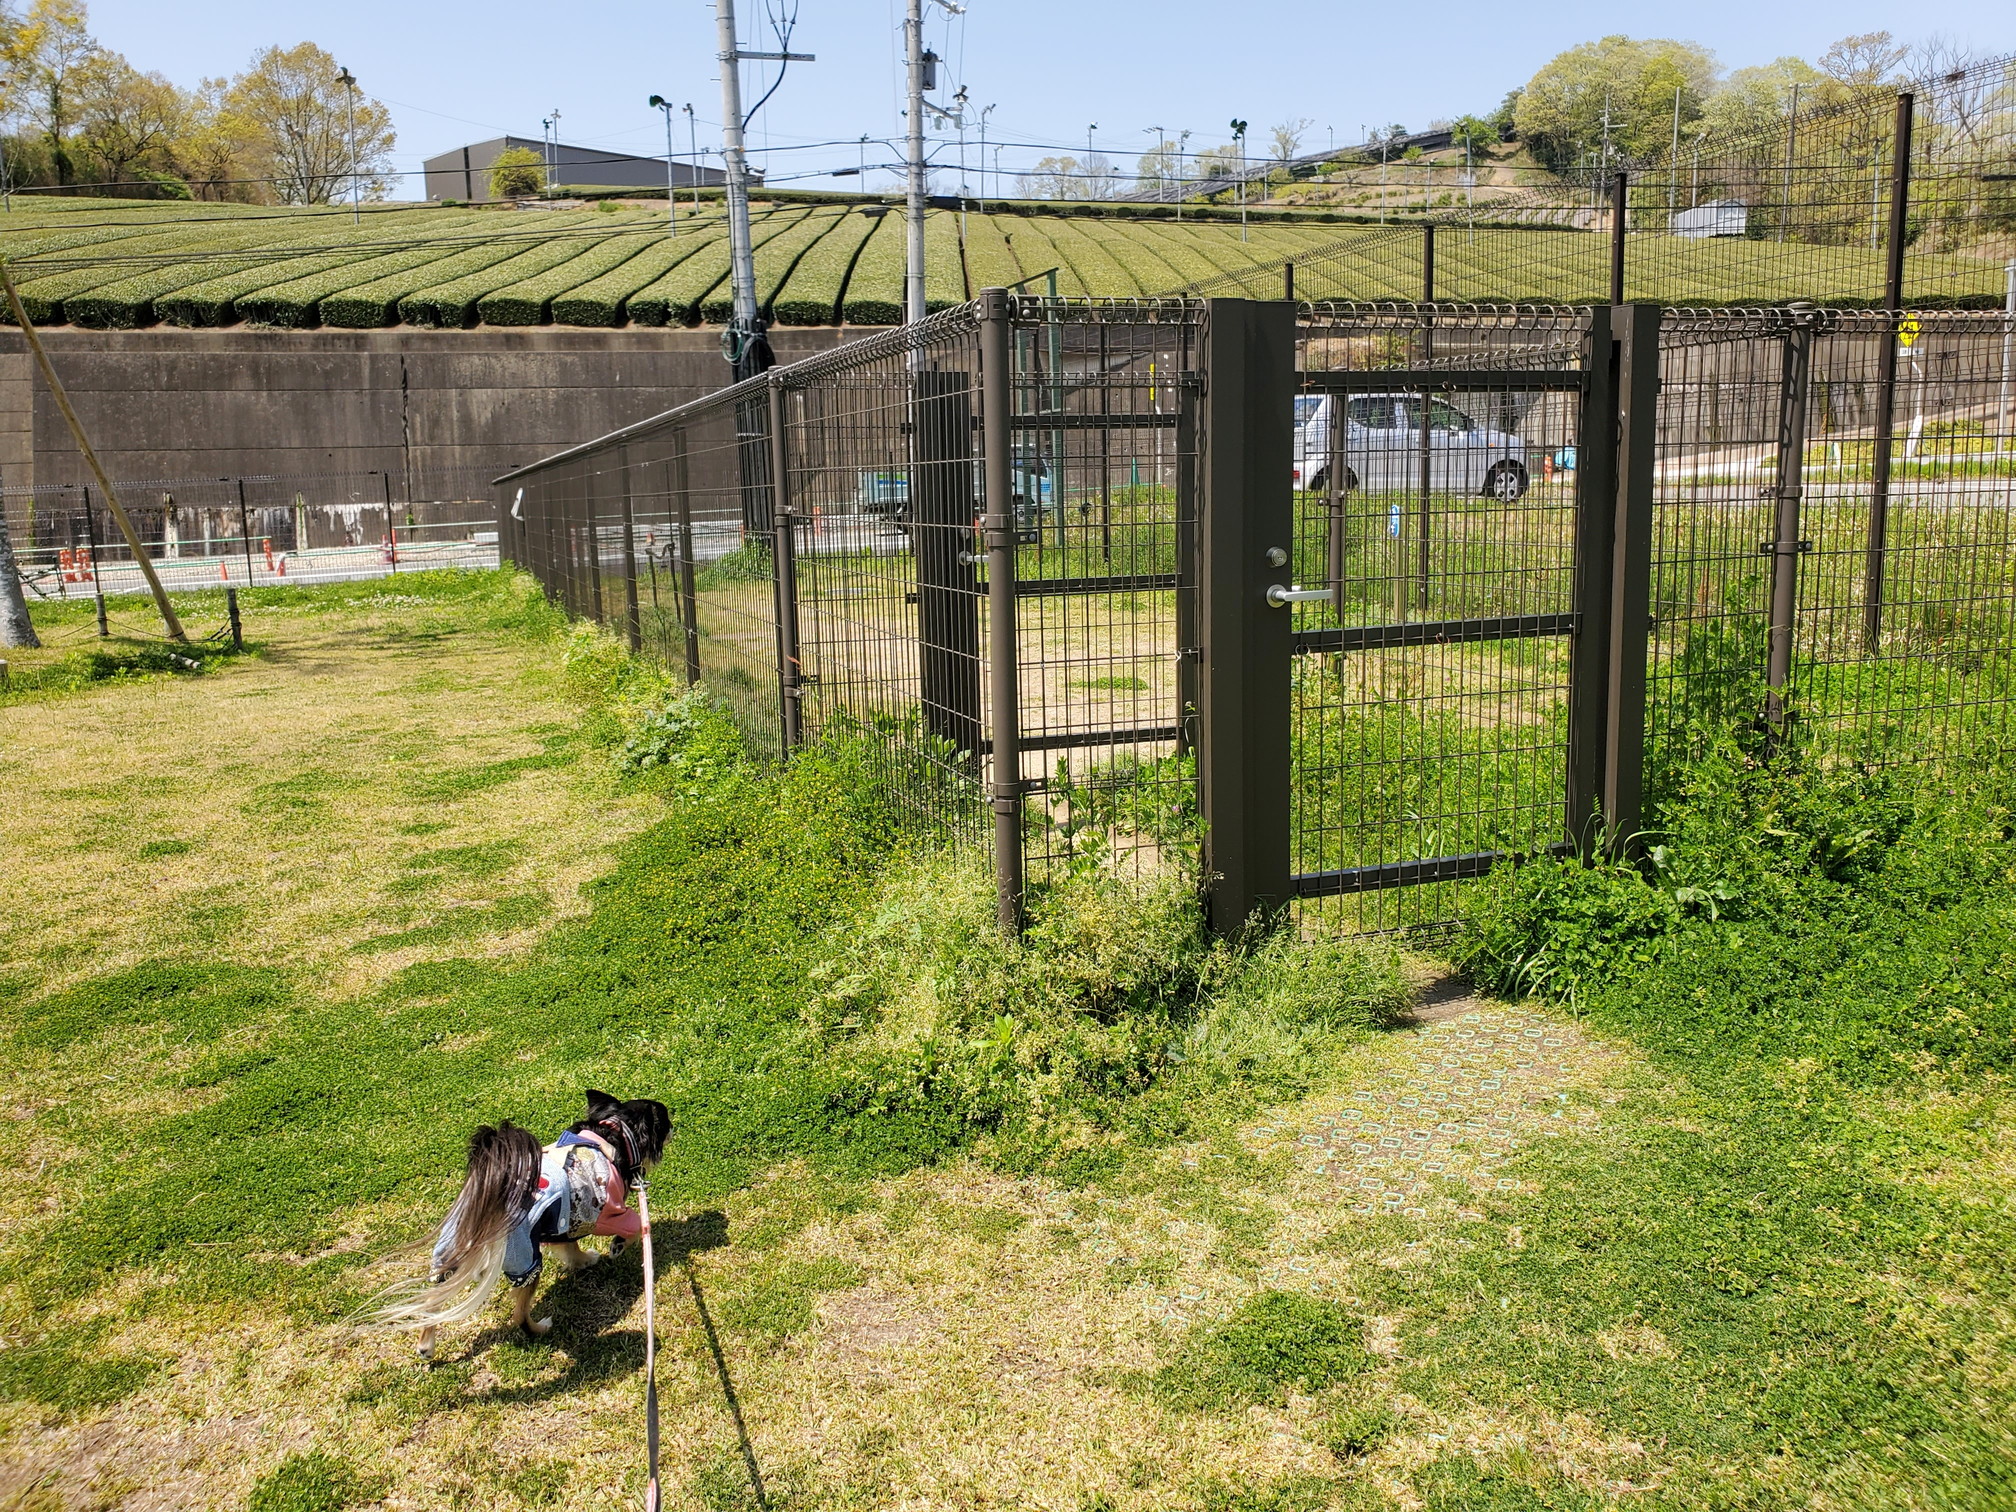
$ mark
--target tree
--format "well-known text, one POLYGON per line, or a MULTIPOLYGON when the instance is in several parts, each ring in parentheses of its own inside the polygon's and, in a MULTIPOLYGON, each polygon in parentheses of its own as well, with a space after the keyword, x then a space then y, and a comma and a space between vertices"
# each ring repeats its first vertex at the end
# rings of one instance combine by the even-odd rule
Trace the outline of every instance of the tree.
POLYGON ((1183 177, 1177 142, 1161 140, 1154 149, 1138 158, 1136 176, 1137 188, 1145 193, 1162 194, 1174 190, 1179 192, 1183 177))
POLYGON ((1275 161, 1284 167, 1297 156, 1305 136, 1313 121, 1308 118, 1295 118, 1275 125, 1270 132, 1271 155, 1275 161))
POLYGON ((1785 56, 1767 64, 1735 70, 1708 99, 1696 129, 1701 140, 1722 143, 1745 142, 1768 135, 1783 135, 1795 88, 1809 101, 1828 76, 1796 56, 1785 56))
POLYGON ((254 56, 251 68, 231 82, 224 108, 243 122, 257 175, 268 179, 274 196, 288 204, 325 204, 347 189, 353 178, 363 179, 366 196, 381 199, 389 186, 390 151, 396 141, 388 109, 360 93, 354 99, 354 154, 352 148, 352 91, 339 82, 340 68, 333 56, 313 43, 304 42, 289 50, 273 46, 254 56))
POLYGON ((1478 151, 1499 141, 1500 135, 1494 123, 1490 119, 1465 114, 1451 123, 1452 145, 1473 155, 1478 151))
POLYGON ((189 101, 188 124, 172 150, 176 165, 198 199, 250 202, 270 197, 261 192, 267 187, 256 181, 259 141, 252 123, 228 109, 229 82, 222 78, 204 79, 189 101))
POLYGON ((521 198, 541 194, 546 186, 544 160, 539 153, 524 147, 509 147, 499 154, 489 169, 489 193, 493 199, 521 198))
POLYGON ((92 170, 98 182, 111 185, 136 181, 144 169, 158 175, 171 169, 170 147, 188 133, 192 102, 162 74, 142 74, 117 53, 100 52, 77 72, 75 94, 79 118, 75 141, 92 159, 92 170))
POLYGON ((1197 156, 1198 177, 1208 179, 1236 178, 1249 164, 1244 156, 1240 144, 1235 142, 1203 150, 1197 156))
POLYGON ((1077 159, 1069 155, 1052 155, 1039 160, 1031 171, 1017 176, 1017 194, 1023 198, 1050 199, 1072 199, 1085 197, 1077 159))
POLYGON ((79 113, 76 91, 79 75, 98 55, 100 48, 88 32, 86 10, 79 0, 35 0, 24 17, 7 28, 4 60, 14 81, 13 101, 44 140, 57 184, 70 184, 75 176, 70 148, 79 113))
POLYGON ((1568 50, 1543 65, 1521 92, 1514 111, 1517 134, 1542 163, 1558 172, 1591 160, 1600 171, 1622 162, 1653 157, 1670 144, 1677 92, 1683 126, 1698 117, 1720 71, 1712 53, 1696 44, 1666 39, 1639 40, 1615 34, 1568 50))
POLYGON ((1833 79, 1852 88, 1867 88, 1888 82, 1896 68, 1909 55, 1910 47, 1898 42, 1888 30, 1844 37, 1832 44, 1819 60, 1820 70, 1833 79))
POLYGON ((4 506, 0 506, 0 647, 36 648, 41 645, 28 611, 7 524, 4 506))

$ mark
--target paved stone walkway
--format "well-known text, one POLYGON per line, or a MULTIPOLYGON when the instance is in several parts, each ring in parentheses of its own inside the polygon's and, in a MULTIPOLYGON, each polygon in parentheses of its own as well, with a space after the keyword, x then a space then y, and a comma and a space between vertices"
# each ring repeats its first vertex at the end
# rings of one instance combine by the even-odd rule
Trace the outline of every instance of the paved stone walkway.
MULTIPOLYGON (((1148 1272, 1128 1287, 1151 1317, 1182 1324, 1228 1312, 1256 1289, 1282 1288, 1349 1295, 1349 1266, 1325 1241, 1344 1216, 1395 1215, 1427 1224, 1478 1219, 1477 1196, 1520 1187, 1505 1168, 1532 1141, 1593 1130, 1601 1110, 1571 1093, 1602 1083, 1617 1054, 1555 1015, 1464 1000, 1449 1001, 1427 1021, 1386 1041, 1357 1085, 1311 1098, 1242 1129, 1242 1143, 1256 1158, 1286 1155, 1293 1169, 1285 1186, 1244 1199, 1272 1207, 1276 1221, 1257 1271, 1241 1276, 1214 1258, 1215 1230, 1136 1200, 1096 1199, 1088 1213, 1060 1193, 1047 1219, 1075 1228, 1087 1250, 1110 1265, 1141 1265, 1148 1272)), ((1228 1195, 1237 1195, 1245 1173, 1223 1170, 1228 1195)), ((1182 1163, 1203 1168, 1210 1157, 1193 1150, 1182 1163)))

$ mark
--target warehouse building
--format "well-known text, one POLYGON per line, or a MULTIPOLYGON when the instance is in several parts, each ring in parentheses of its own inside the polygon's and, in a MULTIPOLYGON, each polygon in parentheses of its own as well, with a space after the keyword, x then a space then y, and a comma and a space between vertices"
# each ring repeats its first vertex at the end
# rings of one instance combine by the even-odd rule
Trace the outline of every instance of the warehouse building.
MULTIPOLYGON (((450 199, 473 203, 490 200, 489 169, 507 148, 529 149, 549 164, 552 183, 563 186, 630 187, 662 191, 667 183, 667 163, 664 158, 631 156, 602 149, 505 136, 456 148, 424 161, 426 197, 435 201, 450 199)), ((726 177, 721 171, 675 160, 671 164, 672 182, 677 188, 720 186, 726 177)))

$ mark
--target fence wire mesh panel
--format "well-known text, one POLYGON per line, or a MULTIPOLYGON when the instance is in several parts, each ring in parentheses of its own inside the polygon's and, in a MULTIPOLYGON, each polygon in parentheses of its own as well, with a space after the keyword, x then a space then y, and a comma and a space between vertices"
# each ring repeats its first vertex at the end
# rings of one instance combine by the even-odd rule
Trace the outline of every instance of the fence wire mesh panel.
POLYGON ((1642 301, 1688 307, 1751 307, 1803 299, 1837 307, 2016 309, 2016 57, 1946 60, 1916 80, 1824 76, 1789 92, 1729 90, 1709 105, 1684 86, 1673 91, 1671 129, 1604 136, 1598 149, 1541 131, 1521 143, 1536 165, 1520 168, 1473 143, 1463 162, 1389 161, 1361 150, 1340 154, 1287 194, 1296 203, 1362 215, 1370 223, 1288 258, 1273 256, 1190 283, 1180 292, 1208 297, 1586 302, 1642 301))
POLYGON ((1663 336, 1647 764, 1648 797, 1654 804, 1709 742, 1732 730, 1758 750, 1795 745, 1819 758, 1934 773, 2009 731, 2016 628, 2016 532, 2011 495, 2016 479, 2016 323, 1992 315, 1926 314, 1901 323, 1894 316, 1797 310, 1668 315, 1663 336))
POLYGON ((1194 589, 1194 358, 1199 306, 1192 303, 1151 304, 1030 300, 1015 305, 1009 433, 1017 515, 1016 590, 1021 671, 1021 773, 1028 794, 1027 841, 1031 879, 1054 880, 1077 868, 1112 868, 1140 875, 1193 862, 1197 839, 1193 740, 1183 726, 1194 701, 1183 650, 1197 643, 1190 622, 1194 589))
MULTIPOLYGON (((405 477, 395 472, 277 474, 113 481, 117 495, 161 581, 169 591, 359 580, 439 567, 487 568, 497 565, 496 507, 487 472, 452 470, 405 477)), ((0 488, 0 495, 25 592, 44 599, 145 594, 146 582, 99 486, 80 484, 0 488)))
POLYGON ((500 479, 506 498, 506 552, 572 612, 604 620, 726 699, 765 748, 782 753, 819 737, 857 738, 883 765, 885 785, 923 829, 969 839, 985 830, 987 784, 1014 783, 1033 877, 1045 883, 1079 869, 1157 869, 1195 839, 1194 788, 1180 733, 1179 520, 1185 495, 1182 416, 1196 304, 1038 300, 1005 301, 1004 412, 1000 419, 1009 550, 991 559, 983 526, 987 453, 979 306, 966 306, 764 376, 500 479), (989 613, 997 564, 1014 609, 1007 642, 1015 707, 1005 708, 989 675, 999 632, 989 613), (994 759, 1003 720, 1015 726, 1012 771, 994 759))
POLYGON ((1575 601, 1576 462, 1588 317, 1581 311, 1319 305, 1304 308, 1296 414, 1293 579, 1282 610, 1294 616, 1292 866, 1302 906, 1360 931, 1447 924, 1459 915, 1462 886, 1502 858, 1544 853, 1566 842, 1567 724, 1575 601))

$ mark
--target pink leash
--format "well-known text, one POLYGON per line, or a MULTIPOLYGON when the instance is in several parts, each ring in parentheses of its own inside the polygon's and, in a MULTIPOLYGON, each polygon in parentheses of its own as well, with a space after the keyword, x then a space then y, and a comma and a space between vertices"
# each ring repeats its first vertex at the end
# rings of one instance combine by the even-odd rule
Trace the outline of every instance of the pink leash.
POLYGON ((645 1512, 661 1512, 662 1504, 658 1473, 659 1447, 659 1412, 655 1376, 655 1307, 653 1251, 647 1185, 640 1174, 634 1184, 639 1206, 643 1247, 642 1256, 646 1318, 646 1419, 648 1479, 645 1497, 645 1512))

